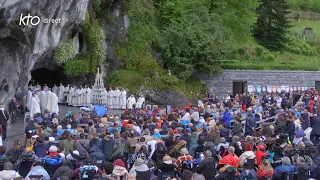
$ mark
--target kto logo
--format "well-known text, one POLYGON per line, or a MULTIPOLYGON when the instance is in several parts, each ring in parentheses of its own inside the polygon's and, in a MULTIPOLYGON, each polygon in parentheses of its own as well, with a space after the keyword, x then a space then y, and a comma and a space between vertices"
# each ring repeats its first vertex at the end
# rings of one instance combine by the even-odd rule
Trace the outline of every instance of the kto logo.
POLYGON ((19 25, 29 25, 29 23, 34 26, 38 25, 39 24, 41 20, 40 17, 36 16, 31 16, 29 13, 27 16, 23 16, 23 14, 21 14, 20 18, 19 25))

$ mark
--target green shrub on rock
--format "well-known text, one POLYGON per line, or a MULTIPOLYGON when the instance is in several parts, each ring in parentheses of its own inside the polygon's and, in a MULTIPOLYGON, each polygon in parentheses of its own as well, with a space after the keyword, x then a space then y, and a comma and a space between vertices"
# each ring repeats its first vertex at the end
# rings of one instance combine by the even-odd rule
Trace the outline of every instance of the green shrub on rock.
POLYGON ((59 44, 59 46, 55 49, 54 54, 54 58, 53 56, 54 62, 55 62, 59 65, 61 65, 65 63, 69 60, 70 60, 74 57, 75 53, 74 52, 74 48, 73 39, 67 39, 63 41, 59 44))

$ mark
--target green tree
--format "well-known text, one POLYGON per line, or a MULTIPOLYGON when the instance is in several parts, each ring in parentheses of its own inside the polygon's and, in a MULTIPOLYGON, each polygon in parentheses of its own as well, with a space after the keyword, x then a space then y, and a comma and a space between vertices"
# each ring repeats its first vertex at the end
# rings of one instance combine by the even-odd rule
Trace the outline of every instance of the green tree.
POLYGON ((220 58, 227 54, 229 47, 229 41, 227 31, 222 24, 218 15, 209 12, 207 7, 198 6, 198 11, 186 15, 179 19, 179 21, 172 21, 171 23, 163 32, 162 52, 164 53, 166 63, 169 69, 180 78, 189 78, 194 70, 198 70, 204 73, 212 73, 220 71, 220 58))
POLYGON ((285 48, 284 43, 288 42, 286 35, 287 31, 290 26, 286 16, 288 13, 288 9, 289 7, 286 0, 260 0, 260 4, 256 10, 257 16, 258 16, 257 21, 253 30, 253 34, 256 41, 263 46, 271 50, 281 51, 285 48))

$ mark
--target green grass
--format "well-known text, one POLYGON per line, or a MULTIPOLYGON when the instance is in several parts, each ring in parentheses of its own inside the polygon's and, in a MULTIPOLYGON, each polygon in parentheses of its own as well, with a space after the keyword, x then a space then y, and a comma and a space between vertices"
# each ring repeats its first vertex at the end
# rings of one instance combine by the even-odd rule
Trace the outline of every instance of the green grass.
POLYGON ((293 27, 288 30, 292 33, 295 33, 302 34, 305 28, 308 27, 313 29, 313 31, 312 36, 320 39, 320 21, 303 20, 299 22, 295 20, 293 20, 292 19, 291 24, 293 27))

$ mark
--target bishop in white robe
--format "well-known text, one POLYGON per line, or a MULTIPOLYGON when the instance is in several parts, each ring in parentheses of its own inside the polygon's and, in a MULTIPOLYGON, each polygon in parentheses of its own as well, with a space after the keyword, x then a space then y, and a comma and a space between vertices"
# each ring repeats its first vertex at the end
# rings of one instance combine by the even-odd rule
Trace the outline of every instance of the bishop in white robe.
POLYGON ((134 96, 133 97, 133 93, 128 99, 127 102, 127 108, 131 110, 132 109, 134 104, 136 104, 136 100, 134 96))
POLYGON ((107 94, 108 94, 107 103, 108 108, 113 109, 114 107, 113 106, 114 102, 113 104, 114 98, 114 92, 111 87, 110 89, 107 94))
POLYGON ((127 103, 126 91, 124 90, 121 91, 120 100, 120 108, 122 109, 126 109, 126 101, 127 103))
POLYGON ((141 109, 144 102, 145 102, 145 98, 142 96, 141 95, 138 99, 137 104, 136 102, 136 107, 137 109, 141 109))
POLYGON ((53 104, 51 106, 52 110, 51 108, 51 113, 56 113, 58 115, 59 114, 59 110, 58 101, 59 101, 58 97, 55 93, 51 93, 51 101, 49 101, 53 104))
POLYGON ((38 82, 37 85, 33 88, 37 91, 40 91, 41 89, 41 87, 38 82))
POLYGON ((113 105, 114 109, 120 109, 120 99, 121 93, 119 89, 117 87, 114 92, 114 100, 113 105))

